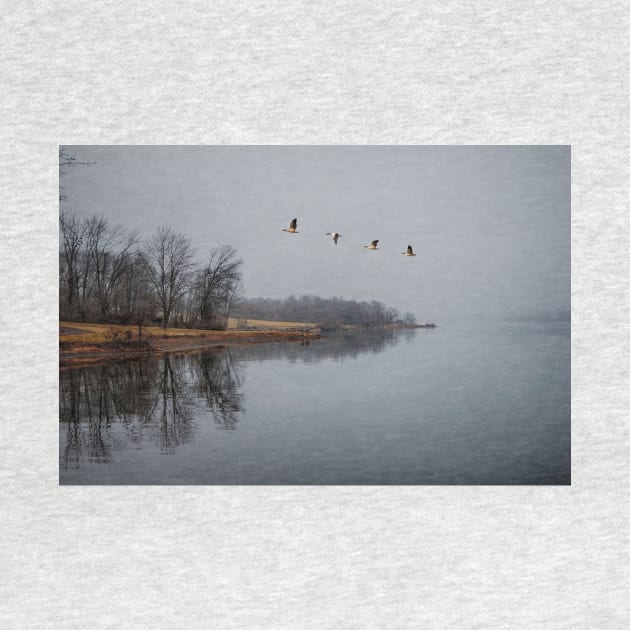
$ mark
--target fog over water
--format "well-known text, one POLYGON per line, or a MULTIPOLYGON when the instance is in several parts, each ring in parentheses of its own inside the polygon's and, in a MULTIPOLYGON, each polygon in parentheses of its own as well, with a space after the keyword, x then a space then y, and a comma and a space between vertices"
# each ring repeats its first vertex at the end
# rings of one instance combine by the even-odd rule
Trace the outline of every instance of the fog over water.
POLYGON ((243 259, 245 294, 250 297, 282 297, 305 294, 361 300, 377 300, 415 314, 419 321, 442 323, 455 320, 531 317, 569 318, 570 305, 570 147, 473 146, 469 147, 357 146, 249 146, 147 147, 72 146, 67 149, 80 161, 94 164, 69 168, 61 181, 65 197, 61 207, 82 216, 100 214, 148 238, 159 225, 169 225, 191 237, 201 263, 218 244, 231 244, 243 259), (297 216, 300 234, 291 235, 281 231, 297 216), (324 232, 337 231, 343 235, 336 247, 324 232), (361 246, 379 238, 380 251, 368 251, 361 246), (417 256, 410 259, 399 254, 411 243, 417 256))

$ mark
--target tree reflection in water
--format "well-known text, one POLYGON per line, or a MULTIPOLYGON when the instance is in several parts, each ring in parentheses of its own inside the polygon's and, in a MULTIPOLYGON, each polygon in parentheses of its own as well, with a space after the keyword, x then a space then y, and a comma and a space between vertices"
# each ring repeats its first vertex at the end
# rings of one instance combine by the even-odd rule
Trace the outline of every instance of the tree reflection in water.
MULTIPOLYGON (((149 385, 154 379, 156 363, 143 363, 139 364, 121 363, 65 370, 60 373, 60 420, 67 423, 66 445, 62 457, 62 461, 66 467, 77 467, 81 461, 106 462, 111 460, 112 450, 117 448, 117 436, 111 434, 111 428, 114 422, 118 422, 127 427, 133 426, 133 419, 140 410, 149 408, 150 402, 147 395, 149 385)), ((128 436, 134 442, 133 429, 128 436)))
POLYGON ((195 355, 166 354, 160 359, 67 369, 60 372, 60 422, 66 423, 66 440, 60 455, 61 465, 65 468, 78 468, 81 462, 104 463, 110 462, 114 451, 129 447, 141 448, 144 442, 156 443, 162 453, 173 453, 178 446, 194 439, 197 419, 194 412, 197 399, 201 399, 219 427, 233 429, 238 421, 238 415, 243 409, 239 365, 233 361, 227 348, 195 355))
POLYGON ((204 352, 193 357, 193 364, 195 375, 194 391, 204 398, 213 416, 215 422, 220 428, 234 430, 238 421, 238 414, 244 411, 243 400, 241 389, 241 378, 239 374, 239 365, 233 361, 229 348, 225 348, 221 354, 204 352))
POLYGON ((161 453, 174 453, 177 446, 193 440, 194 426, 192 410, 193 406, 193 400, 187 385, 186 370, 186 357, 181 355, 173 355, 165 354, 162 360, 159 373, 159 381, 156 391, 154 403, 150 411, 143 419, 143 425, 151 427, 151 435, 158 441, 161 453))
POLYGON ((320 339, 305 345, 294 343, 255 344, 250 346, 238 346, 233 349, 233 356, 250 360, 277 358, 286 358, 292 363, 299 361, 307 363, 316 363, 322 360, 331 358, 338 362, 353 359, 364 353, 376 354, 388 348, 396 345, 403 337, 408 341, 416 334, 416 329, 376 329, 370 330, 363 329, 336 333, 330 333, 320 339))
MULTIPOLYGON (((144 443, 155 443, 163 454, 174 453, 178 446, 194 440, 198 425, 205 415, 197 413, 200 406, 209 412, 218 428, 234 430, 245 410, 242 389, 242 368, 245 361, 284 358, 290 361, 317 362, 329 358, 339 361, 366 353, 377 353, 398 342, 404 335, 390 330, 381 330, 371 333, 353 333, 333 335, 306 345, 294 343, 275 343, 214 349, 192 354, 164 354, 161 358, 67 369, 60 371, 60 421, 65 424, 65 441, 60 452, 60 465, 64 468, 78 468, 82 462, 101 463, 111 462, 114 452, 132 448, 141 449, 144 443)), ((416 331, 404 331, 406 339, 416 331)))

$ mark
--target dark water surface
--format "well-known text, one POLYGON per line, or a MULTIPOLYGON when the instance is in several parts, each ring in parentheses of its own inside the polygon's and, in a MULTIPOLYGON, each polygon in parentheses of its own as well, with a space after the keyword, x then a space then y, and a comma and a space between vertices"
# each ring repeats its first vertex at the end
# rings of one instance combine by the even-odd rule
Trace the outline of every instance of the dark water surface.
POLYGON ((436 329, 344 335, 303 345, 292 343, 274 343, 186 354, 171 353, 141 361, 64 369, 60 374, 60 484, 570 484, 570 322, 566 320, 533 320, 444 325, 436 329))

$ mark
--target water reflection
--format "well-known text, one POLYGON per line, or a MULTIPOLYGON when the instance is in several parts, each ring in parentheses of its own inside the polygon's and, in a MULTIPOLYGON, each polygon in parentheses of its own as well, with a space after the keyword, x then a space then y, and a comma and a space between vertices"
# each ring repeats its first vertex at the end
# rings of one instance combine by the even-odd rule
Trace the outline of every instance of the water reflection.
POLYGON ((200 423, 210 416, 218 429, 235 430, 245 409, 242 388, 246 361, 280 358, 311 363, 331 358, 339 362, 366 352, 376 353, 413 335, 414 331, 397 332, 386 330, 368 334, 340 334, 303 345, 296 343, 257 344, 215 349, 192 354, 172 353, 138 362, 110 363, 92 366, 65 369, 60 372, 60 419, 65 436, 61 441, 60 464, 63 469, 79 468, 82 462, 110 463, 116 450, 142 449, 145 444, 151 444, 164 454, 173 454, 181 445, 194 441, 200 423))
POLYGON ((110 463, 114 451, 129 448, 140 449, 144 443, 154 444, 164 454, 173 453, 178 446, 194 440, 199 415, 197 411, 198 400, 203 400, 218 426, 233 429, 242 410, 241 378, 238 374, 239 367, 231 359, 229 350, 221 349, 192 356, 181 354, 165 354, 159 359, 66 369, 60 373, 60 420, 66 427, 66 440, 60 455, 62 468, 78 468, 82 462, 110 463))
POLYGON ((239 364, 233 360, 231 351, 227 348, 219 355, 214 355, 206 352, 191 356, 195 378, 193 386, 193 390, 205 400, 216 424, 221 428, 230 430, 236 427, 240 413, 244 411, 243 398, 241 390, 242 381, 239 372, 241 368, 239 364))
POLYGON ((158 362, 144 362, 137 364, 126 363, 103 365, 65 370, 60 373, 60 421, 67 423, 66 445, 61 457, 65 467, 77 467, 81 461, 108 462, 119 438, 109 433, 114 422, 118 422, 127 429, 128 442, 141 442, 141 437, 137 429, 137 418, 146 414, 154 406, 150 390, 150 385, 156 381, 158 362))
POLYGON ((376 354, 389 347, 397 345, 402 339, 409 341, 416 333, 416 329, 380 329, 372 331, 353 331, 330 334, 317 341, 304 345, 296 343, 280 343, 237 347, 232 350, 236 356, 245 357, 250 360, 277 358, 284 358, 293 363, 298 361, 308 363, 315 363, 325 359, 332 359, 339 362, 355 358, 361 354, 366 353, 376 354))
POLYGON ((160 378, 154 403, 148 415, 143 420, 143 425, 158 429, 152 435, 157 439, 161 452, 166 453, 175 452, 175 447, 193 439, 194 427, 192 410, 194 402, 187 384, 185 356, 167 354, 163 357, 160 373, 160 378))

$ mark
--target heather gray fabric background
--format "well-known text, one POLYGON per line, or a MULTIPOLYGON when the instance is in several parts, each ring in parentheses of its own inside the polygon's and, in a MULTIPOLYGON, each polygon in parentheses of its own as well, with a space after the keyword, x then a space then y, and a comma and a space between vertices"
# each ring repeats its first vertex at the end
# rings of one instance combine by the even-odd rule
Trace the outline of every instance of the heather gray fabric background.
POLYGON ((98 3, 2 2, 0 49, 2 136, 1 326, 0 475, 0 628, 327 628, 627 628, 630 622, 628 504, 628 228, 628 2, 561 2, 414 2, 98 3), (573 187, 573 485, 553 488, 433 487, 402 488, 154 487, 58 487, 57 296, 58 143, 199 144, 231 143, 479 144, 547 143, 572 145, 573 187))

